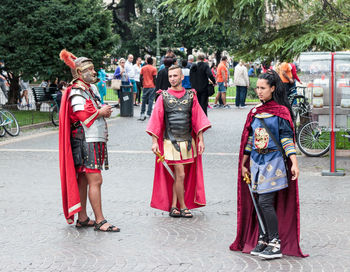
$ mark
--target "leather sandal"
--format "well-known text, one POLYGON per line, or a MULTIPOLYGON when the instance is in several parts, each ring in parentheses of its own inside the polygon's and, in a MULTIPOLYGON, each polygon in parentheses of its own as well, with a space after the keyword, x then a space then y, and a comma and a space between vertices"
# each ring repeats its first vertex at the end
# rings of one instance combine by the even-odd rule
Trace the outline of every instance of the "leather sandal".
POLYGON ((189 208, 183 208, 185 209, 181 209, 180 212, 180 216, 186 218, 191 218, 193 217, 192 213, 187 209, 189 208))
POLYGON ((94 227, 95 223, 95 220, 93 224, 89 224, 90 220, 89 216, 85 221, 81 221, 77 220, 76 224, 76 228, 81 228, 90 227, 94 227))
POLYGON ((94 227, 95 225, 94 229, 95 231, 108 232, 120 232, 120 228, 115 229, 113 228, 117 228, 113 225, 109 226, 106 230, 101 229, 102 226, 107 223, 107 220, 104 220, 97 224, 95 221, 94 227))
POLYGON ((178 208, 176 207, 172 207, 169 213, 169 216, 172 217, 181 217, 181 214, 178 208))

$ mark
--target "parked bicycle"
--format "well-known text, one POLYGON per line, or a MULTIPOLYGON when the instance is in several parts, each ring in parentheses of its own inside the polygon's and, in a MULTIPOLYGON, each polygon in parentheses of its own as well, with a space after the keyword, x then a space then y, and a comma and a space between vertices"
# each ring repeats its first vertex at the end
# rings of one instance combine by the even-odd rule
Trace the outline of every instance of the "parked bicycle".
POLYGON ((309 102, 305 95, 305 88, 307 87, 293 87, 295 88, 291 88, 289 94, 288 99, 292 107, 292 110, 294 114, 294 124, 296 135, 299 133, 299 127, 304 125, 305 123, 310 121, 311 107, 309 102), (300 90, 300 88, 303 94, 299 94, 300 90))
POLYGON ((58 126, 59 124, 59 106, 56 99, 57 95, 55 94, 53 94, 51 95, 53 99, 53 103, 51 103, 50 112, 51 112, 50 115, 51 120, 54 126, 58 126))
POLYGON ((19 134, 20 130, 18 122, 14 115, 9 111, 5 109, 0 109, 0 137, 2 137, 4 136, 6 132, 10 135, 12 136, 16 136, 19 134))
MULTIPOLYGON (((301 128, 297 137, 297 143, 300 150, 306 155, 312 157, 317 157, 321 156, 325 154, 329 151, 330 147, 330 129, 327 127, 319 125, 319 122, 313 121, 306 124, 301 128)), ((343 132, 346 134, 341 134, 342 137, 346 138, 350 141, 350 129, 347 129, 343 132)))

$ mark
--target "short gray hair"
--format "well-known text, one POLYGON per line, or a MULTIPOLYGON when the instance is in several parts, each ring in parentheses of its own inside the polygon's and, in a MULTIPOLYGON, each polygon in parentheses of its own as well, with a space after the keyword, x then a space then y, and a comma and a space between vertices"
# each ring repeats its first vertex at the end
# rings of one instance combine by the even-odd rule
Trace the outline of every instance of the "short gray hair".
POLYGON ((194 56, 193 55, 189 55, 188 58, 189 62, 191 59, 193 61, 194 60, 194 56))

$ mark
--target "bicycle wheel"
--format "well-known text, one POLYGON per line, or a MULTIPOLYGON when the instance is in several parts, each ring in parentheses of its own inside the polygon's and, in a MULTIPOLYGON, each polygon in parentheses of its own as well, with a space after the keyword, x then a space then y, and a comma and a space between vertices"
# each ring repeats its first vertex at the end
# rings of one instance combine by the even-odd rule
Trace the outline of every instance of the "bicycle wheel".
POLYGON ((323 128, 319 126, 318 121, 314 121, 304 125, 299 131, 297 138, 297 144, 300 150, 306 155, 312 157, 317 157, 321 156, 325 154, 329 151, 330 145, 330 133, 323 128))
POLYGON ((10 112, 6 110, 2 110, 4 123, 4 128, 8 134, 12 136, 16 136, 19 134, 20 130, 18 123, 14 115, 10 112))
POLYGON ((2 114, 0 112, 0 137, 3 137, 4 136, 6 132, 2 124, 3 122, 2 114))
POLYGON ((59 114, 57 105, 55 105, 52 110, 51 113, 51 120, 54 126, 58 126, 59 124, 59 114))

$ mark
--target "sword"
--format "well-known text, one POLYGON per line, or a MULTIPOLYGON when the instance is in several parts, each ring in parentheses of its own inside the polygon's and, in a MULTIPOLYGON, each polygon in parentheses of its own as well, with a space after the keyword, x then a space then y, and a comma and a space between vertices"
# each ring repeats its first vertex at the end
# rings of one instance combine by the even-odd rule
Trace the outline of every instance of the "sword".
POLYGON ((167 169, 168 173, 171 175, 174 180, 175 180, 175 177, 173 172, 169 166, 165 161, 164 155, 163 157, 159 152, 156 152, 157 157, 158 155, 157 163, 162 162, 163 166, 167 169))
POLYGON ((249 189, 250 194, 253 202, 254 207, 256 211, 259 223, 261 227, 261 229, 264 235, 266 234, 265 228, 259 211, 253 193, 251 186, 251 181, 249 175, 246 173, 243 179, 247 184, 249 189))

